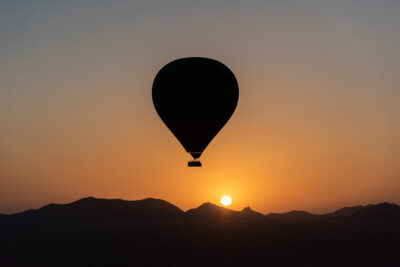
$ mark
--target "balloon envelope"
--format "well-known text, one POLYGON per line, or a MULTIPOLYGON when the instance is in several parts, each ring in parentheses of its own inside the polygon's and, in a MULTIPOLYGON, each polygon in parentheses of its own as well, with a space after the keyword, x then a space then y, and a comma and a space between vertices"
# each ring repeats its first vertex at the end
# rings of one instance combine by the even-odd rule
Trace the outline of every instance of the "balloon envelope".
POLYGON ((215 60, 206 58, 193 57, 179 59, 171 62, 162 68, 156 76, 153 84, 152 93, 153 103, 157 112, 162 120, 183 146, 195 159, 200 157, 206 147, 227 122, 233 113, 237 105, 239 93, 238 84, 233 72, 223 64, 215 60))

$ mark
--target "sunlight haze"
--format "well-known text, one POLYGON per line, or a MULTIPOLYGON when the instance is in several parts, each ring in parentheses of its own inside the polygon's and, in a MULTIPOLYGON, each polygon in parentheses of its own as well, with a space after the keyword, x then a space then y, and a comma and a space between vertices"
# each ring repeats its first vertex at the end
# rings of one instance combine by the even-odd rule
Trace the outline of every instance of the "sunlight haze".
POLYGON ((230 208, 238 210, 248 206, 261 213, 301 210, 317 213, 326 213, 345 206, 362 205, 387 201, 400 204, 400 72, 400 2, 363 0, 341 1, 302 1, 228 1, 178 1, 1 1, 0 6, 0 184, 0 213, 13 213, 53 203, 66 203, 88 196, 134 200, 152 197, 166 200, 184 210, 195 208, 208 201, 220 205, 220 197, 227 192, 235 199, 230 208), (164 65, 176 58, 198 56, 216 59, 230 68, 239 82, 239 102, 232 117, 203 153, 201 168, 187 168, 189 155, 159 118, 152 103, 151 90, 154 77, 164 65))

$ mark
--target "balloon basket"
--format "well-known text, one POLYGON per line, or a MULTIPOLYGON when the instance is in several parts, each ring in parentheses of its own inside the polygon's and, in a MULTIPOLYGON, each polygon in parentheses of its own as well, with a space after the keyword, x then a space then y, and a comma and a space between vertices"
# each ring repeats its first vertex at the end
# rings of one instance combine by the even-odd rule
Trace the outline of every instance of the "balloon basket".
POLYGON ((192 160, 194 161, 189 161, 188 163, 188 167, 201 167, 202 165, 200 161, 192 160))

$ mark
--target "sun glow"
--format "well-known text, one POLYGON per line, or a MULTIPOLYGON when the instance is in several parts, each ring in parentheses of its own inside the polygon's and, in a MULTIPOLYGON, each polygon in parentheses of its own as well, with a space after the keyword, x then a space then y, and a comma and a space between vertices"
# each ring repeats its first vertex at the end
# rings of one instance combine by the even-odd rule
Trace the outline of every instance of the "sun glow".
POLYGON ((225 195, 225 196, 222 197, 220 201, 223 206, 229 206, 232 202, 232 200, 230 196, 225 195))

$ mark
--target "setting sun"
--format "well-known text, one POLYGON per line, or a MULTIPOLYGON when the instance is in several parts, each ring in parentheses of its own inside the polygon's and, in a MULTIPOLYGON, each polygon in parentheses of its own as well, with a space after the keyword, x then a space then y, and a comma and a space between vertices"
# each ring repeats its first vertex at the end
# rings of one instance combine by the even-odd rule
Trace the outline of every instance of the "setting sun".
POLYGON ((229 206, 232 202, 232 200, 230 196, 223 196, 221 199, 221 204, 224 206, 229 206))

